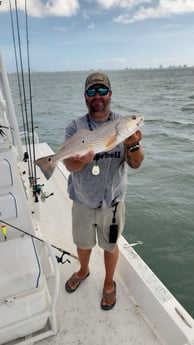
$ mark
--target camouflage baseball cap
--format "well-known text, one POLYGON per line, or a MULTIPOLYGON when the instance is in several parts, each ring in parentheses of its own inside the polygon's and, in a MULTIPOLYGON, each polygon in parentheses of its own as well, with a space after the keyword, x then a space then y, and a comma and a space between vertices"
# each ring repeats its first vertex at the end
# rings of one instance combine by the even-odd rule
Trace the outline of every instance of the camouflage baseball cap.
POLYGON ((105 73, 99 72, 98 71, 90 74, 88 76, 85 83, 85 90, 89 89, 92 86, 96 84, 100 84, 104 85, 110 89, 111 89, 111 86, 110 81, 108 77, 105 73))

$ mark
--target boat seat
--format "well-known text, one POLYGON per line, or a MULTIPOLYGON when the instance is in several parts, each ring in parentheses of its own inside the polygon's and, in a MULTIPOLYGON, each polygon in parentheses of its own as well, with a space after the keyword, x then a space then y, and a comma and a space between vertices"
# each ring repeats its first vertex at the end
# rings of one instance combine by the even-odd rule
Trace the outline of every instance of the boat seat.
POLYGON ((26 336, 28 337, 31 333, 31 343, 34 343, 33 334, 37 337, 37 333, 39 330, 38 340, 48 336, 48 322, 50 329, 50 335, 56 333, 56 324, 54 310, 54 305, 56 301, 52 302, 52 297, 42 267, 35 243, 32 237, 26 235, 19 238, 6 241, 0 243, 1 262, 0 269, 0 344, 4 344, 15 339, 17 344, 22 344, 26 336), (44 329, 43 333, 39 332, 44 329))

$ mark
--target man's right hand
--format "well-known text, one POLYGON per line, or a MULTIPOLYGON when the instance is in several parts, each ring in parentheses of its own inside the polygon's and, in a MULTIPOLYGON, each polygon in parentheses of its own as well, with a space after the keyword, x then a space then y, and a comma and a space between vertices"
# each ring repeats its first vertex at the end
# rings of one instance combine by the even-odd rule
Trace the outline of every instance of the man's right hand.
POLYGON ((68 171, 69 170, 71 172, 76 171, 74 172, 79 171, 87 164, 93 161, 94 157, 95 157, 95 153, 92 151, 90 151, 84 155, 75 155, 74 157, 70 157, 64 160, 64 163, 68 171))

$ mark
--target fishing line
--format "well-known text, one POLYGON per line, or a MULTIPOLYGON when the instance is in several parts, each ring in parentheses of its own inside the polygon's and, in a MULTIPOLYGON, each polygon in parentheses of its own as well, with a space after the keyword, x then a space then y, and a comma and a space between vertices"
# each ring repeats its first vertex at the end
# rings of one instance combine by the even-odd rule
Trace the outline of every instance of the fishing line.
MULTIPOLYGON (((20 104, 21 108, 22 120, 24 131, 24 139, 26 150, 26 154, 25 152, 24 156, 28 156, 26 155, 27 151, 27 146, 26 131, 24 117, 24 112, 22 100, 22 95, 20 79, 19 74, 19 67, 17 54, 16 45, 16 41, 14 27, 13 13, 12 9, 11 0, 9 0, 10 14, 11 23, 12 33, 13 44, 14 48, 14 52, 16 67, 16 71, 18 87, 19 95, 20 104)), ((29 162, 28 163, 29 165, 29 162)))
POLYGON ((37 183, 37 177, 35 159, 36 161, 35 152, 35 142, 34 137, 35 139, 34 132, 34 126, 33 113, 32 94, 31 74, 30 69, 30 62, 29 43, 29 39, 28 20, 27 5, 27 1, 25 0, 25 8, 26 26, 26 36, 27 52, 27 56, 28 74, 29 91, 30 101, 30 105, 31 123, 32 143, 32 147, 33 163, 34 161, 33 168, 33 172, 32 176, 34 177, 33 182, 33 191, 35 198, 35 202, 39 201, 38 200, 37 186, 36 181, 37 183))
MULTIPOLYGON (((5 221, 1 219, 0 220, 1 223, 6 225, 29 236, 32 238, 37 240, 43 243, 47 243, 47 242, 40 238, 25 231, 5 221)), ((79 258, 75 255, 65 250, 64 249, 52 244, 49 245, 63 253, 62 254, 61 258, 56 257, 58 262, 64 263, 63 258, 64 255, 68 255, 74 258, 74 259, 79 260, 79 258)))
POLYGON ((24 132, 24 136, 26 148, 26 152, 24 154, 24 161, 28 162, 29 179, 31 187, 33 188, 33 194, 35 198, 35 202, 39 201, 38 200, 38 186, 36 185, 37 179, 36 169, 35 160, 35 146, 34 123, 33 118, 32 95, 30 64, 29 42, 28 25, 27 4, 26 0, 25 1, 25 23, 26 35, 27 57, 28 81, 29 98, 30 106, 31 133, 30 130, 30 126, 28 113, 26 93, 22 55, 20 33, 19 17, 18 15, 17 0, 15 0, 15 6, 16 26, 18 43, 19 57, 21 73, 21 83, 20 83, 18 63, 16 46, 16 42, 14 30, 14 26, 13 17, 12 13, 11 0, 9 0, 10 7, 11 21, 13 39, 16 64, 18 80, 18 84, 20 99, 20 103, 22 112, 22 116, 24 132), (32 146, 31 141, 30 137, 32 137, 32 146), (23 97, 21 96, 23 91, 23 97), (24 104, 24 110, 23 107, 23 102, 24 104))
POLYGON ((24 106, 25 114, 25 118, 26 126, 27 130, 26 135, 28 145, 28 149, 30 158, 29 167, 29 172, 31 176, 32 172, 32 164, 31 153, 30 144, 29 127, 28 116, 27 103, 25 86, 24 75, 23 64, 21 46, 20 34, 19 21, 17 4, 17 0, 15 0, 15 5, 16 23, 17 32, 18 42, 19 55, 21 74, 21 79, 23 95, 24 106))

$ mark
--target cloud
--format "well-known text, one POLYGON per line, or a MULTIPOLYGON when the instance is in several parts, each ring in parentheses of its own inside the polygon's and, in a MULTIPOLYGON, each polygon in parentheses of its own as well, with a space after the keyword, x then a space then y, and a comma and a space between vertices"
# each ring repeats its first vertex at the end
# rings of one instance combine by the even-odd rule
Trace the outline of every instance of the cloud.
POLYGON ((88 30, 89 28, 90 30, 95 28, 95 24, 93 22, 91 23, 87 26, 88 30))
POLYGON ((57 26, 53 28, 55 30, 53 31, 60 32, 68 32, 69 31, 69 27, 57 26))
POLYGON ((90 17, 87 11, 84 9, 82 12, 82 16, 84 20, 86 20, 90 19, 90 17))
POLYGON ((147 3, 151 3, 151 0, 97 0, 97 3, 101 6, 106 9, 110 9, 112 7, 116 7, 127 8, 129 9, 133 7, 138 5, 147 3))
MULTIPOLYGON (((79 4, 78 0, 65 0, 67 1, 61 0, 30 0, 27 5, 27 9, 28 15, 35 17, 39 17, 58 16, 71 16, 76 14, 79 9, 79 4)), ((18 10, 25 10, 25 2, 22 0, 18 0, 17 2, 17 6, 18 10)), ((2 1, 1 10, 4 11, 8 11, 9 9, 9 5, 6 1, 2 1)), ((12 5, 13 10, 15 6, 12 3, 12 5)))
MULTIPOLYGON (((82 10, 82 15, 85 20, 90 19, 92 15, 101 13, 102 8, 108 11, 113 8, 117 8, 125 12, 117 16, 113 21, 119 23, 126 24, 151 18, 167 17, 168 16, 181 14, 194 12, 194 0, 93 0, 93 2, 87 2, 93 5, 95 3, 101 7, 97 9, 94 5, 92 8, 84 7, 83 0, 31 0, 27 2, 27 11, 29 16, 38 17, 46 17, 50 16, 67 17, 73 16, 82 10)), ((17 0, 17 6, 19 10, 25 10, 25 0, 17 0)), ((1 5, 1 11, 9 11, 9 2, 4 0, 1 5)), ((11 0, 12 8, 14 8, 15 1, 11 0)))
POLYGON ((194 1, 192 0, 159 0, 159 2, 157 6, 153 7, 146 7, 142 6, 132 15, 129 13, 122 14, 118 16, 118 17, 114 19, 114 22, 125 24, 131 23, 137 21, 143 20, 151 18, 168 17, 168 16, 194 12, 194 1))
POLYGON ((164 28, 167 29, 180 29, 185 28, 188 26, 185 24, 168 24, 164 25, 164 28))

